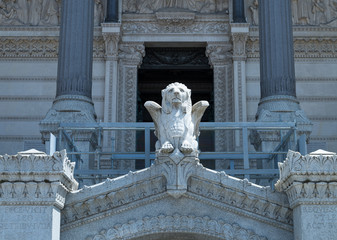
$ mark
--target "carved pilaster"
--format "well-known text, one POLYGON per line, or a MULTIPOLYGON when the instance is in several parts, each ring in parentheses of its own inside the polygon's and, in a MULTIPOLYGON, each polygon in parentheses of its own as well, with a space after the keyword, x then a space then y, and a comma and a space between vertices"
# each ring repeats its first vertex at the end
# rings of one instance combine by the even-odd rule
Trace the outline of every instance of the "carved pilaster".
MULTIPOLYGON (((224 43, 208 43, 206 50, 206 55, 209 59, 210 64, 213 68, 214 84, 214 112, 216 122, 231 122, 234 120, 233 111, 233 90, 232 67, 231 65, 232 55, 230 52, 233 48, 229 45, 224 43)), ((228 132, 220 131, 216 131, 216 145, 215 147, 216 151, 223 151, 232 149, 233 143, 233 134, 228 132)), ((222 168, 225 166, 220 166, 218 161, 215 168, 222 168)))
MULTIPOLYGON (((125 43, 125 42, 119 45, 119 78, 120 80, 118 84, 118 100, 119 104, 118 109, 118 114, 117 121, 122 122, 136 122, 137 110, 137 79, 138 67, 141 65, 143 57, 145 56, 145 47, 143 43, 125 43)), ((129 152, 134 151, 135 147, 135 131, 125 131, 119 139, 121 139, 120 143, 121 145, 117 148, 129 152)), ((120 161, 121 164, 129 164, 129 166, 124 166, 127 167, 132 168, 131 161, 125 161, 124 163, 120 161)), ((118 167, 124 167, 122 166, 115 166, 118 167)))
MULTIPOLYGON (((105 86, 104 109, 104 122, 117 122, 117 100, 118 78, 118 56, 120 36, 120 24, 116 23, 102 23, 102 34, 104 39, 105 45, 106 74, 105 75, 105 86)), ((114 137, 114 133, 110 132, 105 132, 103 138, 104 149, 110 150, 112 142, 110 138, 114 137)))
MULTIPOLYGON (((231 31, 233 46, 233 64, 234 86, 234 122, 247 122, 247 112, 246 101, 247 103, 246 94, 246 61, 247 57, 246 50, 246 43, 249 32, 249 24, 245 23, 231 23, 231 31)), ((241 135, 239 131, 235 131, 235 145, 238 150, 241 148, 241 135)))
POLYGON ((293 210, 294 218, 294 239, 305 240, 324 239, 328 239, 332 236, 336 236, 337 232, 335 225, 337 221, 337 182, 337 157, 336 153, 328 152, 321 150, 306 155, 302 155, 297 152, 289 151, 286 159, 283 163, 279 163, 280 177, 275 186, 278 191, 284 191, 287 195, 289 200, 290 206, 293 210))

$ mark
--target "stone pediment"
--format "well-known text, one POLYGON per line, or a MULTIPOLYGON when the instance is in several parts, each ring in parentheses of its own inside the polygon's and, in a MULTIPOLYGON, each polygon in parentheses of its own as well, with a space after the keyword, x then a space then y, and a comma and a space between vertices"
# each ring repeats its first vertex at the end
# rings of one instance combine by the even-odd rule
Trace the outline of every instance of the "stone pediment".
MULTIPOLYGON (((102 183, 81 189, 68 194, 66 205, 62 212, 62 232, 64 239, 71 239, 72 234, 78 234, 89 239, 127 239, 160 232, 164 233, 175 232, 203 233, 205 236, 225 238, 230 232, 235 235, 243 232, 248 236, 255 236, 255 239, 280 239, 268 237, 266 233, 256 231, 267 229, 279 230, 285 234, 292 234, 292 212, 289 208, 286 195, 282 193, 272 192, 269 187, 258 186, 247 181, 228 176, 223 172, 217 172, 205 168, 193 157, 185 157, 180 163, 175 164, 170 160, 161 160, 149 168, 135 172, 131 172, 124 176, 114 179, 109 179, 102 183), (211 226, 216 229, 207 232, 206 226, 211 226), (258 222, 255 227, 251 222, 258 222), (226 235, 220 235, 217 231, 219 231, 226 235), (91 230, 87 231, 88 223, 91 230), (172 229, 163 225, 170 225, 172 229), (194 227, 198 224, 202 224, 198 227, 194 227), (145 226, 151 226, 150 230, 145 226), (175 226, 174 222, 180 223, 175 226)), ((237 239, 251 239, 246 236, 237 239)))

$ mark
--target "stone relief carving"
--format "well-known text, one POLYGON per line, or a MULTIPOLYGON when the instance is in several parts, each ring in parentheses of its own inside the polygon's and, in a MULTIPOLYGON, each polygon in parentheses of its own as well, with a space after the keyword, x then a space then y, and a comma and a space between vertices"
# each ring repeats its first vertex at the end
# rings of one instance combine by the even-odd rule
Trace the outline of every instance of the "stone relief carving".
POLYGON ((145 105, 151 116, 155 124, 155 132, 158 139, 156 143, 156 151, 162 153, 172 153, 169 158, 176 159, 182 159, 185 154, 189 154, 193 152, 198 153, 198 143, 196 139, 199 135, 199 124, 204 113, 204 112, 209 105, 207 101, 200 101, 192 106, 191 97, 191 90, 189 89, 183 84, 177 82, 168 85, 162 92, 162 106, 152 101, 147 101, 145 105))
POLYGON ((215 13, 219 12, 228 11, 228 0, 206 0, 202 1, 198 0, 139 0, 124 0, 123 3, 123 12, 128 13, 153 13, 159 10, 168 9, 173 9, 183 11, 181 10, 189 11, 193 11, 203 13, 215 13))
POLYGON ((207 216, 180 215, 179 213, 171 215, 161 215, 153 217, 144 217, 143 219, 135 220, 131 220, 127 223, 115 224, 112 228, 106 229, 102 229, 96 236, 88 236, 86 240, 106 240, 131 239, 142 236, 156 233, 175 232, 179 232, 196 233, 228 240, 247 240, 251 239, 258 240, 267 240, 265 236, 260 236, 251 230, 243 228, 238 223, 229 223, 221 219, 213 219, 207 216))
MULTIPOLYGON (((294 25, 316 25, 314 26, 322 25, 334 27, 337 27, 337 0, 291 0, 292 16, 292 20, 294 25)), ((248 17, 250 21, 253 25, 258 25, 258 0, 248 0, 247 3, 248 9, 247 14, 248 12, 248 17)))
MULTIPOLYGON (((60 24, 61 8, 61 0, 0 0, 0 25, 19 25, 42 26, 56 26, 60 24)), ((95 26, 99 25, 103 22, 105 9, 104 8, 103 0, 95 0, 94 15, 94 20, 95 26)))
POLYGON ((149 34, 168 33, 180 33, 184 34, 188 33, 192 33, 196 34, 201 33, 223 34, 228 33, 228 23, 210 22, 198 22, 191 25, 173 24, 163 26, 158 23, 140 22, 126 22, 128 23, 123 23, 122 28, 123 30, 123 34, 144 34, 151 33, 149 34))
POLYGON ((330 204, 328 203, 336 202, 337 179, 336 175, 337 169, 337 157, 336 153, 328 152, 322 150, 318 150, 309 154, 305 155, 290 150, 287 155, 286 159, 283 163, 279 163, 280 177, 275 186, 278 191, 285 191, 287 194, 292 208, 303 202, 312 202, 330 204))

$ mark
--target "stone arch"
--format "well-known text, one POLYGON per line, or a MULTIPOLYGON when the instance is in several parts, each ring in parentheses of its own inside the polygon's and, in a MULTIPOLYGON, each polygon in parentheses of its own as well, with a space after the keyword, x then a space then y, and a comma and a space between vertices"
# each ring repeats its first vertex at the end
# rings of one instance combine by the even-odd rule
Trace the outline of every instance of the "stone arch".
POLYGON ((259 240, 267 240, 267 237, 260 236, 251 230, 246 229, 235 223, 233 224, 220 219, 215 220, 207 216, 199 217, 200 216, 172 214, 174 215, 161 215, 154 217, 144 217, 143 219, 135 220, 131 220, 126 223, 120 224, 116 224, 112 227, 108 229, 103 229, 97 234, 91 237, 87 238, 87 240, 136 240, 149 239, 145 237, 151 236, 151 239, 156 239, 157 236, 161 236, 168 237, 174 234, 180 235, 182 240, 187 238, 189 236, 194 236, 194 239, 200 239, 201 236, 214 240, 221 239, 232 240, 246 240, 250 239, 259 240))

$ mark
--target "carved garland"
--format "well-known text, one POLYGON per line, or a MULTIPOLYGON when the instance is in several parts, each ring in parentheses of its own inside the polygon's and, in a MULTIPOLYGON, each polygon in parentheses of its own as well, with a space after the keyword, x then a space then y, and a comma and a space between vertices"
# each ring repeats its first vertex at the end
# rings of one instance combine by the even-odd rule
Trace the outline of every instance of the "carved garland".
POLYGON ((92 237, 86 238, 89 240, 115 240, 122 239, 124 240, 151 234, 176 232, 193 233, 203 235, 216 237, 221 239, 232 240, 248 240, 252 239, 257 240, 267 240, 266 237, 258 235, 251 230, 245 229, 236 223, 232 224, 220 219, 220 220, 211 219, 210 217, 206 216, 202 217, 198 217, 190 215, 183 215, 175 214, 171 216, 161 215, 154 217, 146 217, 140 220, 132 220, 124 224, 115 224, 112 228, 100 231, 100 233, 92 237))

